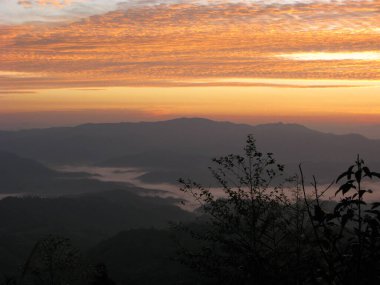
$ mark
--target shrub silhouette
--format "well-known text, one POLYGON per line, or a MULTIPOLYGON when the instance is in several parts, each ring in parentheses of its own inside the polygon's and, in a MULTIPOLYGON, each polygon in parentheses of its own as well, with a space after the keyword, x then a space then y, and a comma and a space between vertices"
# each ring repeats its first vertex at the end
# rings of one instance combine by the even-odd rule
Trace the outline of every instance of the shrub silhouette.
POLYGON ((339 176, 336 181, 340 186, 334 195, 341 195, 340 200, 333 209, 323 208, 322 196, 319 192, 314 178, 313 184, 315 199, 311 202, 307 200, 303 181, 302 183, 310 221, 313 227, 314 241, 318 246, 319 252, 319 279, 323 280, 328 284, 379 284, 380 280, 380 213, 378 209, 380 203, 376 202, 370 203, 366 202, 367 196, 373 193, 368 182, 380 178, 380 174, 372 171, 366 166, 364 161, 358 156, 354 164, 339 176))
POLYGON ((323 201, 324 195, 333 190, 335 182, 322 191, 318 191, 318 184, 315 177, 312 184, 314 190, 310 192, 305 185, 304 175, 300 166, 300 174, 288 180, 283 175, 284 167, 276 162, 271 153, 262 153, 257 150, 253 137, 249 135, 243 155, 229 155, 213 160, 215 166, 210 168, 212 176, 216 179, 220 186, 217 190, 208 188, 190 180, 180 179, 181 191, 188 193, 198 202, 201 215, 195 224, 178 224, 174 227, 180 235, 186 234, 188 240, 179 240, 179 260, 209 278, 210 283, 221 284, 379 284, 380 216, 380 203, 366 204, 365 197, 373 192, 366 187, 365 180, 380 178, 380 174, 369 170, 362 159, 358 157, 354 165, 338 177, 336 183, 340 183, 336 195, 343 195, 338 202, 323 201))
POLYGON ((93 279, 89 284, 92 285, 115 285, 116 283, 111 280, 108 275, 107 269, 105 265, 105 264, 100 263, 95 266, 94 274, 93 279))
MULTIPOLYGON (((305 209, 300 203, 292 203, 285 193, 285 179, 283 178, 284 166, 277 163, 271 153, 262 153, 257 150, 253 136, 248 136, 243 155, 229 155, 213 160, 215 166, 210 168, 212 175, 220 185, 221 194, 217 197, 212 190, 192 181, 181 179, 182 186, 181 190, 186 193, 190 193, 199 204, 202 215, 200 223, 192 226, 184 225, 176 225, 177 230, 189 233, 192 238, 196 239, 198 245, 191 249, 181 246, 180 260, 186 264, 206 275, 210 276, 213 281, 219 284, 286 284, 298 284, 303 278, 301 271, 301 258, 300 251, 305 209)), ((308 257, 304 254, 302 258, 308 257)))
POLYGON ((49 236, 37 242, 30 254, 22 270, 19 283, 22 285, 42 285, 46 284, 51 285, 78 284, 85 284, 84 281, 88 278, 89 268, 83 260, 78 250, 73 247, 68 239, 57 236, 49 236))

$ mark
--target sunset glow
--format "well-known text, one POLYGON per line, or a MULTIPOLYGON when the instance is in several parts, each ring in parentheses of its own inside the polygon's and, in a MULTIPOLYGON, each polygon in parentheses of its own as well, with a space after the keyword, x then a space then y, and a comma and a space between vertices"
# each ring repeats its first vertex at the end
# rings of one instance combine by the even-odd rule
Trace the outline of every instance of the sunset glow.
POLYGON ((125 1, 74 0, 68 1, 13 0, 0 3, 0 114, 44 111, 124 109, 147 113, 154 117, 163 114, 175 116, 198 116, 232 118, 265 116, 268 120, 312 116, 318 121, 328 118, 335 122, 342 118, 360 116, 372 122, 374 116, 380 116, 379 98, 380 66, 380 0, 313 1, 125 1))
POLYGON ((326 52, 318 52, 314 53, 297 53, 291 54, 281 55, 282 57, 291 59, 296 60, 306 61, 321 60, 319 61, 327 60, 331 61, 352 60, 364 60, 369 61, 380 60, 380 52, 334 52, 330 53, 326 52))

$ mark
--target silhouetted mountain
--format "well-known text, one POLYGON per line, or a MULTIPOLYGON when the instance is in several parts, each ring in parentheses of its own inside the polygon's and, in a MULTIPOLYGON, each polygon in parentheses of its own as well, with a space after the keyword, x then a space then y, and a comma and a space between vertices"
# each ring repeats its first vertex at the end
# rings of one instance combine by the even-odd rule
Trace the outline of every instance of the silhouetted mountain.
POLYGON ((166 228, 169 221, 186 221, 192 218, 192 214, 173 205, 173 201, 168 199, 141 197, 129 191, 109 191, 101 193, 85 194, 71 197, 49 198, 30 197, 18 198, 6 198, 0 201, 0 273, 12 272, 24 261, 36 241, 47 235, 51 234, 70 238, 76 246, 86 249, 105 239, 125 230, 140 228, 166 228))
POLYGON ((42 164, 31 159, 22 158, 12 153, 0 151, 0 171, 3 175, 0 178, 1 179, 9 178, 10 179, 14 177, 18 177, 22 176, 23 178, 30 177, 30 178, 34 177, 36 178, 50 176, 57 176, 58 172, 52 170, 46 167, 42 164))
POLYGON ((224 150, 230 146, 242 142, 235 135, 249 133, 250 126, 220 123, 202 119, 179 119, 170 121, 150 123, 88 124, 70 128, 58 128, 42 129, 18 131, 0 135, 0 149, 11 151, 26 157, 37 159, 44 162, 64 164, 73 163, 94 163, 124 155, 131 155, 151 151, 173 150, 177 152, 204 153, 211 155, 224 150), (219 143, 215 144, 216 139, 219 143))
POLYGON ((0 193, 5 194, 14 194, 18 193, 29 194, 43 194, 50 195, 75 194, 90 192, 95 192, 118 189, 116 188, 128 189, 130 185, 124 184, 98 181, 91 178, 90 174, 82 173, 61 172, 53 170, 34 160, 23 158, 11 153, 0 151, 0 193))
POLYGON ((151 168, 153 169, 161 167, 166 169, 169 168, 169 169, 182 168, 188 166, 189 161, 195 165, 208 164, 210 161, 210 157, 205 155, 196 155, 184 152, 178 152, 174 150, 163 150, 161 151, 146 151, 146 152, 123 156, 107 160, 100 163, 99 165, 104 166, 121 167, 131 165, 135 167, 139 167, 147 169, 151 168))
POLYGON ((336 173, 342 170, 359 153, 374 168, 380 165, 380 140, 371 140, 359 135, 337 135, 319 132, 307 128, 300 125, 280 123, 254 126, 224 122, 219 122, 203 119, 178 119, 162 122, 121 123, 113 124, 88 124, 70 128, 58 128, 27 130, 0 134, 0 149, 11 151, 24 156, 55 164, 94 164, 112 166, 123 166, 140 167, 150 170, 142 179, 153 182, 174 181, 180 176, 196 176, 207 177, 207 171, 203 171, 208 164, 208 158, 227 154, 240 152, 247 135, 252 134, 256 137, 259 148, 265 151, 273 152, 278 161, 289 165, 290 172, 295 171, 298 163, 303 162, 306 172, 312 172, 325 179, 330 179, 327 174, 336 173), (330 165, 328 170, 325 165, 330 165))
POLYGON ((0 193, 11 193, 30 192, 32 189, 31 185, 41 184, 41 182, 46 183, 64 175, 52 170, 37 162, 31 159, 22 158, 14 154, 0 151, 0 193))

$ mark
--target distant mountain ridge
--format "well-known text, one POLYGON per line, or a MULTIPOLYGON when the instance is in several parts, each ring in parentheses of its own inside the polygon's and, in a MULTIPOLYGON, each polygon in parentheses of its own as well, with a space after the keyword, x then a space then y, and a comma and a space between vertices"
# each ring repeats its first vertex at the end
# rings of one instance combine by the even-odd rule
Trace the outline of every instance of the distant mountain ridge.
POLYGON ((210 158, 230 153, 237 153, 241 151, 248 134, 253 134, 257 141, 258 147, 265 152, 273 152, 280 163, 288 164, 292 168, 302 162, 308 169, 324 176, 331 171, 337 171, 353 161, 358 153, 371 165, 380 167, 380 140, 372 140, 356 134, 344 135, 339 135, 312 130, 301 125, 277 123, 253 126, 244 124, 236 124, 228 122, 220 122, 198 118, 181 118, 167 121, 153 122, 127 123, 86 124, 75 127, 68 127, 30 130, 0 133, 0 150, 10 151, 22 156, 31 158, 51 164, 92 164, 112 166, 142 167, 151 170, 144 179, 159 182, 166 182, 175 180, 173 175, 192 174, 200 174, 200 168, 205 168, 210 158))

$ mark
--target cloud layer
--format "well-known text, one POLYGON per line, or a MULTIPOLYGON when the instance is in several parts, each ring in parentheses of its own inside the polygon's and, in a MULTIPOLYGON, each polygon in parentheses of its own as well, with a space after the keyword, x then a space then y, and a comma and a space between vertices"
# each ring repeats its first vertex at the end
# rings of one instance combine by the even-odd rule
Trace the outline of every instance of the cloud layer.
POLYGON ((52 5, 58 7, 62 7, 68 5, 72 3, 72 0, 18 0, 18 4, 26 8, 29 8, 35 5, 43 5, 41 6, 52 5))
MULTIPOLYGON (((53 24, 0 25, 0 85, 3 90, 26 90, 49 88, 117 86, 162 86, 197 85, 200 79, 211 85, 217 85, 218 79, 227 78, 256 78, 327 79, 380 79, 380 60, 357 56, 353 58, 342 56, 334 61, 334 53, 344 54, 352 52, 356 55, 380 52, 380 0, 368 1, 332 1, 290 2, 286 4, 265 4, 255 1, 251 3, 221 1, 205 4, 196 3, 160 4, 150 1, 120 4, 118 9, 107 13, 84 18, 78 21, 53 24), (331 54, 328 60, 321 59, 299 60, 288 55, 294 54, 331 54), (28 76, 15 76, 18 74, 28 74, 28 76)), ((35 1, 20 0, 20 4, 28 6, 33 4, 62 6, 71 2, 63 0, 35 1)))

